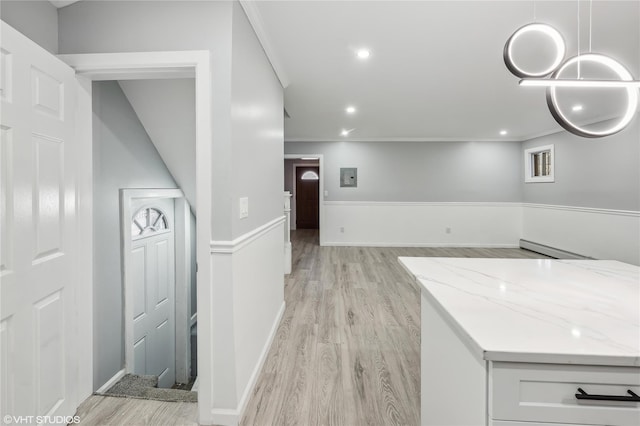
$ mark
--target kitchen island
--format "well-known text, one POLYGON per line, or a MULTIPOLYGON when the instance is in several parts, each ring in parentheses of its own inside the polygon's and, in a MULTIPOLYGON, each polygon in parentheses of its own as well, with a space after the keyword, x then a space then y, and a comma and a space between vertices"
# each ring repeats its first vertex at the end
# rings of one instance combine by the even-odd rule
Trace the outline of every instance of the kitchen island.
POLYGON ((620 262, 591 260, 421 258, 400 257, 399 261, 416 280, 421 289, 421 425, 461 425, 532 426, 545 424, 624 425, 640 426, 640 284, 640 268, 620 262))

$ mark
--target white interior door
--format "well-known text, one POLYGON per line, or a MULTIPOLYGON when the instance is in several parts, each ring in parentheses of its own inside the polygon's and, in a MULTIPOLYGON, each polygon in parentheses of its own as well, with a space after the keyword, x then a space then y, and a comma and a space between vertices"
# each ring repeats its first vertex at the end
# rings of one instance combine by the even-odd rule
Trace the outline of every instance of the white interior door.
POLYGON ((77 143, 74 139, 74 125, 76 80, 72 69, 2 21, 1 25, 0 77, 1 123, 0 173, 1 177, 0 320, 1 415, 73 415, 76 409, 78 364, 76 355, 83 345, 91 346, 91 342, 76 342, 77 326, 76 291, 78 272, 77 211, 75 170, 77 163, 77 143))
POLYGON ((133 306, 134 374, 159 376, 159 387, 171 387, 175 382, 175 260, 174 199, 143 199, 132 201, 131 246, 130 260, 133 291, 133 306))

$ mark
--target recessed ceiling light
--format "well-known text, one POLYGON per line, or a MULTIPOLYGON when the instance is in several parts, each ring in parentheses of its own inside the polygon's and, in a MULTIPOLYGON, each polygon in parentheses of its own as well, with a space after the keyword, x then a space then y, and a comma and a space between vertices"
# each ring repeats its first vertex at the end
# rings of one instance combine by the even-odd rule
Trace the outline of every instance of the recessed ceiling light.
POLYGON ((349 106, 346 108, 346 112, 349 114, 352 114, 356 112, 356 108, 353 106, 349 106))
POLYGON ((366 59, 370 56, 371 52, 367 49, 361 49, 357 51, 357 57, 361 59, 366 59))
POLYGON ((316 157, 302 157, 301 160, 318 160, 318 158, 316 157))
POLYGON ((344 129, 341 131, 341 135, 343 136, 347 136, 349 135, 349 131, 344 129))
POLYGON ((577 112, 577 111, 581 111, 583 110, 583 106, 578 104, 579 105, 575 105, 572 107, 572 111, 577 112))
POLYGON ((507 133, 507 130, 502 130, 498 133, 500 133, 500 135, 505 136, 503 135, 507 135, 508 131, 507 133))

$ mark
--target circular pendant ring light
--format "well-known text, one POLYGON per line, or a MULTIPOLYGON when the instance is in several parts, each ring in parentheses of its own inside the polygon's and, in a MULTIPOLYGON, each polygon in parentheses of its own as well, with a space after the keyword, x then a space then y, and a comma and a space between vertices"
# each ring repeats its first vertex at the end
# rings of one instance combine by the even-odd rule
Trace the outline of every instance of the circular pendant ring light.
POLYGON ((522 78, 536 78, 543 77, 555 71, 562 62, 566 52, 566 48, 564 40, 561 34, 554 28, 546 24, 532 23, 523 26, 516 30, 506 42, 503 52, 504 61, 508 69, 516 76, 522 78), (547 67, 541 71, 535 72, 529 72, 523 69, 516 64, 513 58, 513 47, 518 38, 525 34, 533 32, 541 34, 551 39, 555 47, 556 53, 552 63, 547 67))
MULTIPOLYGON (((547 104, 552 115, 557 122, 568 131, 579 136, 590 138, 595 138, 608 136, 616 133, 624 129, 633 119, 637 108, 639 96, 637 88, 631 87, 627 87, 619 89, 606 89, 609 90, 626 90, 627 96, 627 104, 625 112, 621 119, 607 129, 600 131, 589 130, 574 123, 562 111, 558 104, 557 95, 557 87, 549 86, 546 93, 547 104)), ((550 77, 553 79, 558 79, 562 78, 562 73, 569 67, 573 65, 578 65, 582 63, 595 63, 607 67, 619 77, 621 81, 632 81, 634 76, 621 64, 615 60, 607 56, 599 54, 585 54, 570 58, 550 77)))

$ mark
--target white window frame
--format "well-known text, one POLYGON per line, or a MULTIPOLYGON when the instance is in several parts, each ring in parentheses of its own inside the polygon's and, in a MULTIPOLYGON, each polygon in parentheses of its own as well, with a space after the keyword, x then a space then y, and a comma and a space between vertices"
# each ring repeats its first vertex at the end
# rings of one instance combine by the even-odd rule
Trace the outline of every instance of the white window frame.
POLYGON ((544 183, 555 182, 555 177, 554 168, 555 159, 554 144, 540 146, 527 149, 524 152, 524 173, 525 183, 544 183), (533 176, 533 159, 534 155, 546 151, 550 151, 550 173, 545 176, 533 176))

